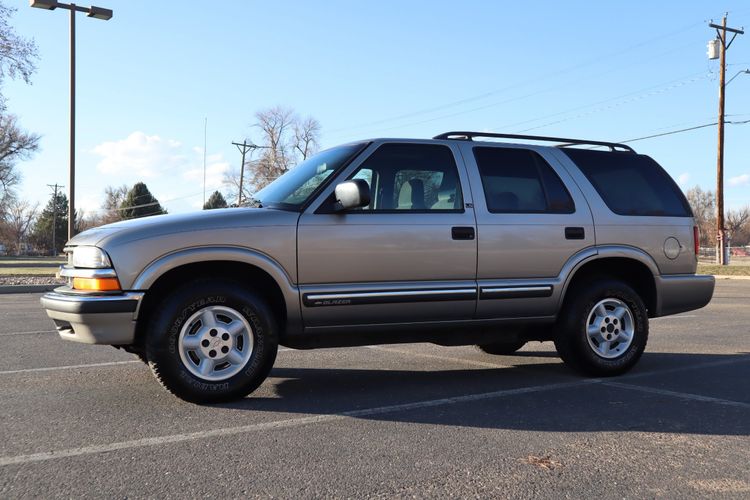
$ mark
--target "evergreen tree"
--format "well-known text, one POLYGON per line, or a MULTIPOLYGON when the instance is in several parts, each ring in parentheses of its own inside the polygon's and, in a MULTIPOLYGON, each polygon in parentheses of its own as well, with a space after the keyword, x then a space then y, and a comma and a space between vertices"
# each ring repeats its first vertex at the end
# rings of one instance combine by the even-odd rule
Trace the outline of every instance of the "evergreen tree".
POLYGON ((30 239, 34 246, 45 251, 45 253, 52 253, 56 255, 62 252, 63 247, 67 240, 68 208, 68 200, 66 195, 58 191, 56 200, 53 194, 46 206, 39 216, 32 232, 30 239), (54 238, 55 242, 54 249, 52 247, 53 229, 54 224, 54 238))
POLYGON ((148 216, 165 214, 168 212, 162 208, 158 201, 150 192, 144 183, 138 181, 127 194, 121 206, 122 219, 131 219, 144 217, 148 216))
POLYGON ((211 195, 204 205, 203 208, 204 210, 221 208, 227 208, 228 206, 226 200, 218 190, 211 194, 211 195))

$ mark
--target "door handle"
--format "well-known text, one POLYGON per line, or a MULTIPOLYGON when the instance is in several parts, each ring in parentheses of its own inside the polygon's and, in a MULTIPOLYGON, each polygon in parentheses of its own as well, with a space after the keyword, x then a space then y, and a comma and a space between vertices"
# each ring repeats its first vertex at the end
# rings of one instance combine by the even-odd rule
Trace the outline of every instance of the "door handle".
POLYGON ((474 240, 475 236, 475 232, 474 227, 469 227, 457 226, 451 228, 452 239, 457 240, 474 240))
POLYGON ((565 227, 565 238, 571 240, 581 240, 585 239, 585 231, 583 227, 565 227))

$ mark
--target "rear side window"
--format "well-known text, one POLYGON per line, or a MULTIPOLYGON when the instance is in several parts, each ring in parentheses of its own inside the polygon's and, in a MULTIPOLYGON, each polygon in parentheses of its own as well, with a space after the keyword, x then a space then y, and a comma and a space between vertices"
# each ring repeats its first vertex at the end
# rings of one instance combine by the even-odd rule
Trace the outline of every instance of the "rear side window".
POLYGON ((563 150, 577 165, 594 187, 610 209, 618 215, 639 216, 660 216, 687 217, 691 216, 691 211, 685 197, 670 176, 649 156, 628 153, 587 150, 567 148, 563 150))
POLYGON ((514 148, 478 147, 473 149, 475 158, 479 168, 488 209, 492 213, 573 213, 575 209, 572 198, 562 182, 554 171, 540 155, 531 150, 514 148))

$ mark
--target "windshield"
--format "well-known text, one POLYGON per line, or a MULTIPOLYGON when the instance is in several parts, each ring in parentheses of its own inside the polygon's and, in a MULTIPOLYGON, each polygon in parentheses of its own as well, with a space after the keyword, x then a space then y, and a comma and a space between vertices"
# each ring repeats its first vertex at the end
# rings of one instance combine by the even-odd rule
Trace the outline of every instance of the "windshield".
POLYGON ((310 196, 332 175, 349 161, 364 148, 365 143, 354 143, 340 146, 323 151, 307 159, 287 172, 259 191, 253 196, 254 201, 264 206, 295 209, 303 205, 310 196))

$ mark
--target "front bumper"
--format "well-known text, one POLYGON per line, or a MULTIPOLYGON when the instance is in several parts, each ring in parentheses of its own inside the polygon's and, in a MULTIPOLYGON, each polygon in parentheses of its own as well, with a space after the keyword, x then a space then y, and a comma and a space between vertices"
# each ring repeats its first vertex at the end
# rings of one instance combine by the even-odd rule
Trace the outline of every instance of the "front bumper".
POLYGON ((713 294, 715 283, 714 277, 709 275, 663 275, 656 277, 657 308, 655 317, 670 315, 697 309, 704 307, 710 302, 713 294))
POLYGON ((73 341, 91 344, 128 345, 134 342, 137 312, 143 296, 143 292, 130 292, 114 295, 96 295, 77 293, 65 286, 43 295, 40 302, 50 318, 54 320, 56 328, 61 338, 73 341))

